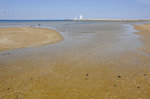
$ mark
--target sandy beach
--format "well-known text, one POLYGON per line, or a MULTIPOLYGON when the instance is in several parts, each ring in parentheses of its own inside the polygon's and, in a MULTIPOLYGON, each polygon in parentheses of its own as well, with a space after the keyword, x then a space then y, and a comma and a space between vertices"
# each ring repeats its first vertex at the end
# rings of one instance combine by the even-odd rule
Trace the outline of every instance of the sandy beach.
MULTIPOLYGON (((139 39, 143 44, 141 47, 133 50, 123 50, 119 47, 122 45, 112 45, 117 43, 120 36, 126 37, 126 35, 120 33, 120 31, 111 33, 111 31, 116 29, 110 24, 113 28, 104 27, 107 29, 98 35, 100 27, 104 28, 103 23, 102 26, 98 26, 98 29, 93 26, 95 28, 90 28, 90 30, 97 29, 98 33, 88 34, 89 36, 86 37, 87 33, 83 33, 81 29, 82 35, 72 33, 73 30, 69 30, 68 36, 72 37, 71 40, 79 36, 78 41, 72 43, 65 41, 59 44, 56 43, 54 46, 48 46, 43 50, 39 48, 38 50, 32 49, 34 51, 28 52, 30 49, 24 53, 24 50, 19 52, 14 52, 8 51, 1 53, 0 58, 0 99, 149 99, 150 97, 150 51, 149 47, 150 37, 150 24, 139 25, 135 25, 135 29, 140 31, 135 33, 141 36, 139 39), (105 44, 101 42, 106 41, 105 44), (107 39, 102 37, 107 37, 107 39), (48 48, 48 50, 45 49, 48 48)), ((45 40, 45 36, 40 36, 41 41, 45 40)), ((31 46, 32 43, 28 43, 24 46, 31 46)), ((30 28, 25 28, 25 30, 30 30, 35 31, 30 28)), ((8 30, 13 31, 9 27, 8 30)), ((0 35, 0 39, 2 43, 1 37, 0 35)), ((118 25, 116 27, 118 30, 118 25)), ((48 29, 47 31, 52 31, 48 29)), ((59 41, 60 39, 55 40, 59 41)), ((41 35, 41 33, 38 34, 41 35)))
POLYGON ((21 27, 16 27, 12 28, 0 28, 0 51, 3 51, 13 49, 19 48, 32 47, 44 45, 49 44, 55 43, 59 41, 63 40, 62 36, 57 32, 53 30, 44 28, 37 28, 21 27))
POLYGON ((145 52, 146 52, 150 54, 150 45, 149 47, 150 43, 150 24, 146 24, 142 25, 137 25, 136 24, 135 29, 141 31, 141 32, 136 33, 142 36, 141 39, 145 46, 144 46, 140 49, 144 51, 145 52))

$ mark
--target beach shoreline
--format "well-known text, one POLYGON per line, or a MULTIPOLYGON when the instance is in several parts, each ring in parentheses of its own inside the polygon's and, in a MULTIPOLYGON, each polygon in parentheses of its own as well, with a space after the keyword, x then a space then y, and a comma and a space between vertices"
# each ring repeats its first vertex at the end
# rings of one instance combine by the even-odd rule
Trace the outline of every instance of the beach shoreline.
POLYGON ((11 27, 9 28, 0 28, 0 51, 4 51, 9 50, 21 48, 31 47, 35 47, 49 44, 52 44, 63 40, 63 37, 56 31, 51 29, 43 28, 38 28, 22 27, 11 27))
POLYGON ((139 31, 135 33, 141 36, 140 38, 142 42, 144 45, 143 47, 138 50, 140 50, 146 53, 150 54, 150 46, 149 48, 150 42, 150 24, 146 23, 148 24, 139 25, 135 25, 135 29, 139 31))

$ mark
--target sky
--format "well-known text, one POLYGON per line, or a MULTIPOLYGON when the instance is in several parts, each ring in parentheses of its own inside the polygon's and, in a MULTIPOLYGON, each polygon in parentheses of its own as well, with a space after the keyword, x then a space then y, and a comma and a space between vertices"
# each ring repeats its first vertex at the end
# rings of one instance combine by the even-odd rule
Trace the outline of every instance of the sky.
POLYGON ((28 20, 33 19, 37 20, 42 19, 42 20, 53 19, 72 19, 75 17, 79 18, 79 15, 82 14, 84 19, 150 19, 150 0, 0 0, 0 18, 1 20, 10 19, 23 19, 28 20))

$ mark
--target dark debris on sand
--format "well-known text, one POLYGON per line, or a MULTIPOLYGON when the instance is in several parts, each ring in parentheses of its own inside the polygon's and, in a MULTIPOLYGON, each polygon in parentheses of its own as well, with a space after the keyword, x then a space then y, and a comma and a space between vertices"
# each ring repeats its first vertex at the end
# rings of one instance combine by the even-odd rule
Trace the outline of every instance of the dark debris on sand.
POLYGON ((121 78, 123 76, 118 76, 116 77, 121 78))
POLYGON ((1 55, 3 56, 10 55, 10 53, 2 53, 1 55))

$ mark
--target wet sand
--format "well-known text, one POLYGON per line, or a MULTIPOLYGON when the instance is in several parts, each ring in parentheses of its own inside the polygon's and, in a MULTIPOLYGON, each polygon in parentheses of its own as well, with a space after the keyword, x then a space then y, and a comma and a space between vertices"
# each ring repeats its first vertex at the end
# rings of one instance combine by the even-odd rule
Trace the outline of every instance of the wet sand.
POLYGON ((15 27, 13 28, 0 28, 0 51, 3 51, 13 49, 19 48, 32 47, 44 45, 59 42, 57 41, 63 40, 62 36, 57 32, 53 30, 44 28, 31 28, 27 27, 29 28, 21 27, 15 27))
MULTIPOLYGON (((61 99, 150 99, 150 93, 149 95, 150 89, 150 58, 148 55, 147 51, 141 50, 143 48, 147 46, 148 40, 144 40, 145 36, 142 31, 137 33, 142 36, 141 38, 144 44, 142 47, 136 50, 131 50, 120 52, 122 53, 116 52, 119 54, 112 54, 107 55, 99 53, 94 53, 97 51, 103 51, 102 48, 97 50, 97 46, 92 45, 92 48, 84 44, 79 48, 73 47, 76 45, 72 45, 73 48, 68 50, 63 51, 59 51, 55 49, 56 53, 49 52, 37 53, 39 54, 26 55, 22 58, 11 60, 11 54, 7 55, 8 52, 2 53, 6 56, 2 56, 0 66, 0 99, 61 99), (82 46, 86 47, 86 51, 83 47, 82 46)), ((97 43, 99 40, 97 34, 94 38, 89 40, 88 44, 89 43, 95 40, 97 43)), ((100 42, 101 46, 105 46, 103 50, 109 49, 110 45, 102 45, 100 42)), ((116 37, 121 36, 118 34, 112 34, 116 37)), ((112 36, 106 35, 111 40, 112 36)), ((116 48, 118 49, 118 45, 116 48)), ((113 40, 111 42, 115 41, 113 40)))

